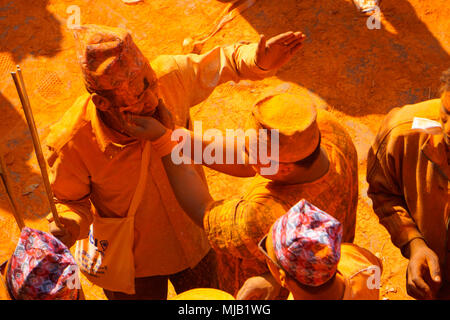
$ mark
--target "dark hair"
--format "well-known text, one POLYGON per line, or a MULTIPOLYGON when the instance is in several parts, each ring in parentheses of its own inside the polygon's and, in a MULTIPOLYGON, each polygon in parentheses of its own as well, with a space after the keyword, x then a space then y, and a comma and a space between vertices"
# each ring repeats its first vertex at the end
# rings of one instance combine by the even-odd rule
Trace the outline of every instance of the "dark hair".
POLYGON ((305 168, 309 168, 318 158, 320 156, 321 148, 321 134, 319 134, 319 142, 315 150, 307 157, 298 161, 294 162, 295 165, 305 168))
POLYGON ((440 79, 442 83, 441 89, 441 93, 443 93, 447 91, 450 91, 450 68, 443 72, 440 79))

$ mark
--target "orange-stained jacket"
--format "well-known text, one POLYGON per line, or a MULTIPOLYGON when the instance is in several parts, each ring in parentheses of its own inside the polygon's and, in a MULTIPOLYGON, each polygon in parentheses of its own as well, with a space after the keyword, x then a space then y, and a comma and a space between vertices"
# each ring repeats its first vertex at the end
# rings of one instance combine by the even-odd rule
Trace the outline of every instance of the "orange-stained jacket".
POLYGON ((414 238, 423 238, 427 244, 439 257, 443 269, 448 251, 447 245, 449 214, 449 185, 450 169, 447 159, 443 134, 432 135, 420 130, 412 130, 412 124, 414 117, 425 118, 439 122, 439 110, 441 106, 441 100, 435 99, 416 104, 393 109, 386 117, 382 124, 375 141, 368 155, 367 178, 369 185, 368 195, 373 200, 373 207, 380 220, 390 233, 393 242, 397 247, 402 248, 414 238))
MULTIPOLYGON (((127 213, 129 205, 137 184, 141 158, 141 145, 135 140, 128 141, 105 125, 101 120, 89 94, 82 95, 53 128, 46 142, 50 152, 47 160, 50 167, 51 183, 58 205, 58 211, 63 216, 80 217, 80 239, 87 237, 93 215, 104 217, 124 217, 127 213)), ((205 233, 191 221, 178 204, 172 190, 160 158, 153 152, 151 156, 150 173, 147 185, 147 195, 141 203, 135 217, 135 234, 134 249, 136 277, 172 274, 196 265, 210 249, 205 233)), ((186 126, 189 121, 189 108, 207 98, 216 86, 230 80, 237 82, 242 79, 260 79, 269 73, 261 70, 255 63, 256 44, 239 43, 228 47, 217 47, 202 55, 188 55, 160 56, 150 64, 158 76, 162 99, 173 114, 176 125, 186 126)))
POLYGON ((336 218, 343 224, 343 242, 353 242, 355 231, 358 194, 357 152, 351 138, 344 128, 340 125, 332 114, 324 110, 318 110, 317 122, 322 136, 321 144, 327 152, 330 162, 330 168, 324 176, 313 182, 308 183, 284 185, 258 175, 254 178, 253 183, 245 195, 239 199, 224 201, 217 201, 211 204, 205 213, 204 222, 204 227, 211 245, 219 254, 219 267, 223 269, 219 276, 223 285, 221 289, 234 294, 248 277, 268 272, 264 257, 259 251, 257 246, 260 239, 268 232, 271 225, 299 201, 305 199, 336 218))
MULTIPOLYGON (((343 277, 345 282, 345 290, 342 300, 379 300, 379 290, 381 281, 382 267, 381 261, 369 251, 356 245, 347 243, 343 243, 341 246, 341 256, 337 270, 343 277)), ((293 299, 292 294, 291 293, 288 299, 293 299)))

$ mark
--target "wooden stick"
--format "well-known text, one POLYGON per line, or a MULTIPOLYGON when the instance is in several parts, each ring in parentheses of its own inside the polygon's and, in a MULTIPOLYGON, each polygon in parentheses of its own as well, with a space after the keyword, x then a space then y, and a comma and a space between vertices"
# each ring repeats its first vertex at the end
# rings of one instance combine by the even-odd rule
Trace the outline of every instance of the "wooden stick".
POLYGON ((4 164, 2 157, 0 155, 0 179, 8 199, 8 201, 12 209, 13 214, 19 228, 21 231, 25 226, 25 225, 24 221, 17 208, 17 206, 12 195, 12 190, 7 177, 6 171, 6 167, 4 164))
POLYGON ((34 119, 28 97, 23 80, 22 74, 19 66, 17 66, 17 72, 19 76, 18 78, 16 72, 11 72, 14 82, 20 98, 29 129, 31 134, 37 160, 40 168, 46 191, 51 210, 55 223, 59 228, 64 228, 60 221, 53 198, 53 193, 51 189, 46 164, 41 147, 41 146, 34 119))

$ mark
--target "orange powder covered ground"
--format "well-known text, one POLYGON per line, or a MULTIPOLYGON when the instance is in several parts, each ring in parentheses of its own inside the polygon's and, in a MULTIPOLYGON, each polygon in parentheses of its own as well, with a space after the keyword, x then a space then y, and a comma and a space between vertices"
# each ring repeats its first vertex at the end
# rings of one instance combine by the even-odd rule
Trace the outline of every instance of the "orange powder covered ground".
MULTIPOLYGON (((381 8, 381 29, 368 29, 366 23, 367 18, 357 12, 351 0, 257 0, 254 5, 230 22, 204 45, 203 52, 221 44, 230 44, 240 40, 257 41, 262 32, 268 37, 290 30, 303 32, 308 36, 300 53, 273 77, 258 82, 244 81, 237 83, 230 82, 218 87, 206 101, 192 109, 192 119, 203 121, 203 128, 229 129, 243 127, 252 105, 263 91, 294 92, 310 97, 320 107, 328 107, 348 129, 357 147, 359 162, 360 194, 355 242, 375 253, 383 261, 384 271, 381 281, 380 298, 395 299, 410 299, 405 290, 405 274, 407 262, 390 242, 389 236, 372 211, 365 180, 366 153, 383 117, 391 108, 438 97, 440 73, 450 66, 450 7, 447 0, 383 0, 381 8)), ((209 32, 213 23, 226 6, 226 1, 208 0, 146 0, 134 5, 127 5, 119 0, 44 0, 40 1, 18 0, 0 0, 0 140, 0 152, 4 158, 20 211, 25 215, 27 226, 47 231, 47 223, 43 218, 50 212, 29 133, 14 84, 9 74, 17 63, 21 66, 42 142, 48 134, 49 129, 84 90, 80 69, 76 62, 74 40, 66 23, 79 8, 81 23, 91 23, 128 28, 144 54, 151 60, 160 54, 182 54, 184 39, 209 32)), ((0 189, 0 262, 8 258, 14 250, 19 234, 4 192, 0 189)), ((249 180, 230 177, 207 169, 208 182, 213 196, 217 199, 237 196, 247 188, 249 180)), ((87 299, 104 299, 103 291, 83 278, 82 283, 87 299)))

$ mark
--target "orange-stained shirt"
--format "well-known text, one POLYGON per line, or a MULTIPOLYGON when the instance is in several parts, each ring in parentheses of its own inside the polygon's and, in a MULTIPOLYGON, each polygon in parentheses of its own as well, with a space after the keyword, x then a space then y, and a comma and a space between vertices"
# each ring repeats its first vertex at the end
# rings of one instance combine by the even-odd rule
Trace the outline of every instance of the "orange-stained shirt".
MULTIPOLYGON (((341 246, 341 257, 336 270, 343 276, 345 283, 345 288, 342 300, 379 300, 379 290, 381 281, 382 267, 381 261, 369 251, 356 245, 347 243, 343 243, 341 246)), ((290 294, 288 299, 292 301, 293 297, 292 294, 290 294)))
POLYGON ((416 238, 423 238, 429 247, 438 255, 444 277, 450 282, 450 265, 448 261, 450 257, 450 248, 448 244, 448 228, 450 220, 450 209, 449 205, 450 193, 450 167, 448 163, 444 138, 444 134, 431 134, 423 130, 412 129, 412 125, 415 117, 438 121, 441 99, 435 99, 394 109, 385 117, 372 147, 369 151, 367 169, 367 180, 369 184, 368 195, 372 199, 374 211, 378 215, 380 222, 388 231, 394 244, 401 249, 412 240, 416 238))
MULTIPOLYGON (((82 95, 53 128, 46 142, 50 152, 48 159, 52 186, 60 215, 80 218, 80 239, 87 237, 93 215, 104 217, 126 217, 138 180, 142 148, 140 143, 133 139, 129 140, 109 128, 102 122, 89 94, 82 95)), ((136 277, 172 274, 194 266, 203 258, 210 249, 207 239, 202 229, 193 223, 179 205, 172 190, 160 158, 152 151, 146 195, 137 211, 135 219, 134 250, 136 277)), ((255 63, 257 44, 239 43, 228 47, 217 47, 202 55, 159 56, 151 64, 158 77, 161 95, 167 106, 173 114, 176 125, 185 126, 189 121, 189 108, 207 98, 216 86, 229 80, 238 81, 242 79, 260 79, 270 73, 261 70, 255 63)))
POLYGON ((247 193, 239 199, 223 201, 216 201, 209 206, 205 214, 204 221, 205 230, 211 245, 219 254, 225 256, 219 265, 223 270, 219 276, 223 278, 221 282, 224 286, 222 289, 234 294, 247 278, 268 271, 263 255, 259 251, 257 246, 260 239, 268 232, 271 225, 281 216, 302 199, 306 199, 321 209, 338 219, 343 224, 343 242, 353 242, 355 231, 358 194, 357 152, 349 134, 345 130, 329 112, 319 109, 317 120, 322 137, 321 145, 327 152, 330 162, 330 168, 324 176, 315 181, 308 183, 283 185, 257 175, 247 193))

